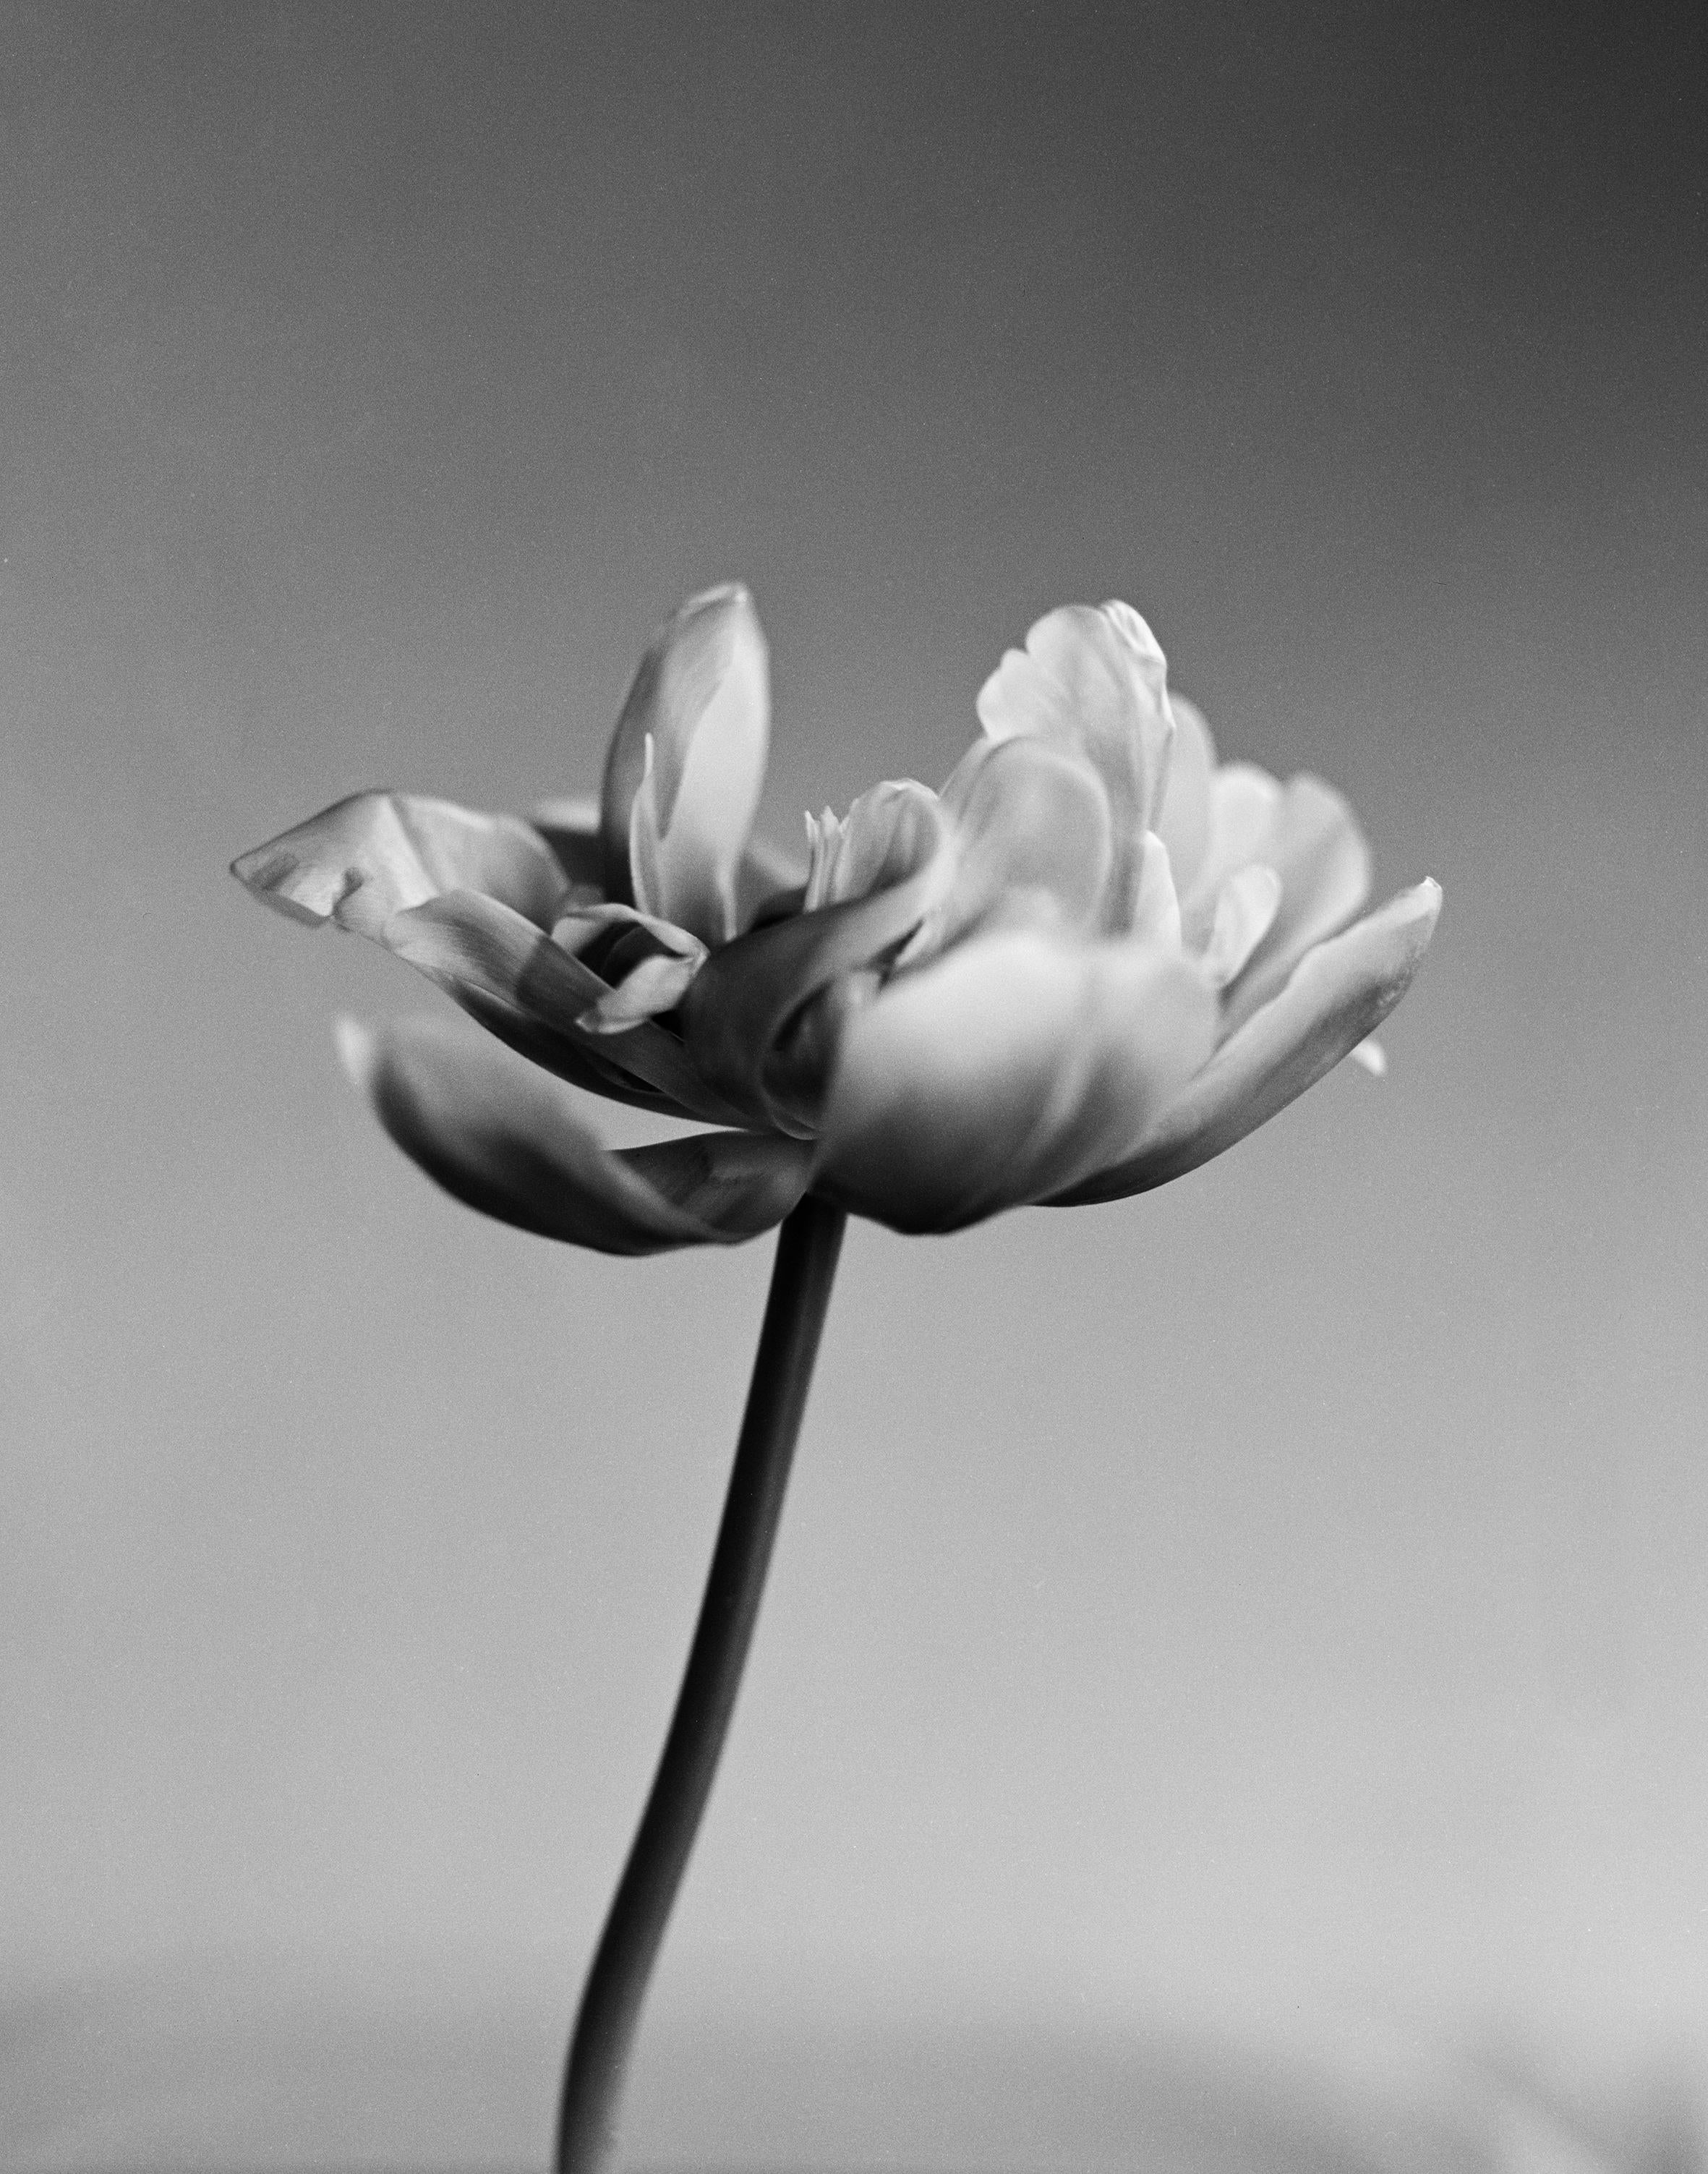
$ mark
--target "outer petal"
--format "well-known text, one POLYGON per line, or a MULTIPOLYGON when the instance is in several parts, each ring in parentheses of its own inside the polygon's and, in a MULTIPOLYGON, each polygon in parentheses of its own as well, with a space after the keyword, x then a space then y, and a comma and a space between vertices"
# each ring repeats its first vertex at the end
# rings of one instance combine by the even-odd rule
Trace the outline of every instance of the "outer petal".
POLYGON ((1074 1205, 1112 1199, 1156 1187, 1192 1170, 1230 1147, 1301 1094, 1365 1038, 1401 998, 1430 941, 1442 904, 1440 886, 1430 879, 1400 895, 1349 931, 1317 946, 1297 967, 1285 989, 1220 1047, 1199 1075, 1170 1103, 1135 1151, 1097 1175, 1054 1194, 1049 1205, 1074 1205))
POLYGON ((374 790, 346 798, 235 860, 231 871, 262 902, 313 927, 333 919, 339 926, 379 941, 391 917, 453 889, 478 890, 500 900, 536 927, 548 927, 567 885, 559 862, 538 831, 514 817, 471 811, 447 801, 374 790))
POLYGON ((1215 997, 1187 963, 1132 941, 1075 945, 1022 931, 971 940, 918 973, 899 978, 846 1025, 828 1099, 812 1184, 829 1198, 905 1231, 947 1231, 1056 1191, 1105 1165, 1144 1129, 1203 1063, 1214 1040, 1215 997))
POLYGON ((1152 824, 1166 846, 1176 883, 1182 897, 1189 892, 1205 859, 1209 841, 1211 779, 1215 768, 1215 750, 1208 724, 1196 706, 1176 691, 1170 695, 1170 706, 1176 727, 1161 798, 1152 824))
POLYGON ((641 1149, 608 1152, 580 1119, 572 1091, 491 1046, 469 1041, 438 1021, 410 1021, 374 1035, 349 1021, 340 1027, 340 1045, 346 1065, 395 1142, 448 1192, 478 1211, 545 1236, 619 1255, 646 1254, 690 1245, 738 1242, 774 1225, 792 1208, 805 1187, 809 1156, 801 1145, 776 1138, 715 1132, 641 1149))
POLYGON ((674 920, 710 944, 726 942, 736 929, 735 881, 762 790, 769 737, 768 652, 748 591, 732 584, 695 597, 654 636, 625 701, 608 754, 601 802, 601 834, 607 897, 674 920))

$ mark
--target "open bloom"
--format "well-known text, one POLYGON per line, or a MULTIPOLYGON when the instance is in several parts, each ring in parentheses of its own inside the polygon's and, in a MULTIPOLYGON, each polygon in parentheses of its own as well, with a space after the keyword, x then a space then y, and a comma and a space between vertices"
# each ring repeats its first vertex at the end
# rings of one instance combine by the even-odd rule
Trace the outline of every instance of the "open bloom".
POLYGON ((1282 783, 1249 763, 1219 764, 1199 712, 1167 689, 1164 656, 1145 621, 1124 603, 1052 611, 1000 662, 977 698, 981 733, 938 792, 910 780, 877 785, 839 817, 809 818, 804 873, 752 836, 769 744, 768 652, 747 592, 732 586, 693 598, 654 638, 618 720, 598 800, 548 803, 529 822, 389 791, 350 798, 237 860, 233 872, 264 901, 311 925, 330 921, 384 944, 437 983, 496 1038, 473 1043, 431 1021, 344 1032, 345 1057, 393 1138, 443 1187, 475 1208, 539 1233, 620 1254, 748 1238, 781 1220, 807 1190, 904 1231, 949 1231, 1017 1204, 1107 1201, 1176 1178, 1235 1144, 1362 1043, 1403 992, 1434 930, 1440 888, 1425 881, 1363 919, 1370 855, 1346 801, 1310 775, 1282 783), (715 1128, 652 1146, 609 1152, 586 1123, 581 1090, 715 1128))

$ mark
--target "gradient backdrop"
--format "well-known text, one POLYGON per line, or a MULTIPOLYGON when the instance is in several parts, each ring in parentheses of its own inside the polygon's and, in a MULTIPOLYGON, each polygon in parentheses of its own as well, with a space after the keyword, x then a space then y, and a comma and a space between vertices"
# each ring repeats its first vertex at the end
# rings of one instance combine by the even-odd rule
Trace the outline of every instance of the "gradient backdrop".
POLYGON ((653 2001, 633 2103, 642 2156, 1119 2160, 1143 2096, 1225 2107, 1180 2048, 1343 2080, 1405 2044, 1522 2048, 1618 2096, 1708 2056, 1708 1023, 1704 46, 1678 11, 1085 7, 9 7, 0 19, 0 855, 6 1015, 0 1069, 0 2165, 538 2158, 561 2036, 668 1712, 711 1539, 770 1249, 618 1264, 489 1226, 436 1194, 382 1138, 336 1071, 330 1021, 434 1002, 393 960, 260 914, 224 873, 232 853, 374 781, 505 808, 590 786, 640 646, 687 592, 743 576, 772 637, 778 706, 767 827, 895 774, 938 781, 970 738, 981 678, 1043 608, 1118 593, 1144 610, 1227 752, 1331 776, 1365 815, 1382 893, 1434 873, 1448 904, 1378 1085, 1349 1067, 1237 1151, 1159 1195, 1079 1214, 1025 1211, 946 1241, 852 1230, 753 1668, 653 2001))

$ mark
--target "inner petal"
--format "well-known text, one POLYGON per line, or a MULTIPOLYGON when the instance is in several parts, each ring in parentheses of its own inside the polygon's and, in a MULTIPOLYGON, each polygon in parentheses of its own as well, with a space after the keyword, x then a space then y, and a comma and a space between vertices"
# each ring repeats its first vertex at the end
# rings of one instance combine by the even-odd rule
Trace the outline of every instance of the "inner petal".
POLYGON ((806 911, 850 902, 906 880, 929 864, 943 848, 948 829, 939 798, 916 780, 886 781, 860 796, 840 821, 828 808, 816 823, 808 818, 811 857, 805 902, 806 911))
POLYGON ((993 919, 1046 918, 1068 929, 1087 930, 1104 915, 1113 860, 1112 826, 1108 798, 1099 776, 1087 760, 1070 749, 1028 738, 976 744, 945 787, 944 803, 956 817, 954 875, 947 895, 904 955, 905 963, 915 964, 993 919))
POLYGON ((630 689, 608 751, 600 803, 605 895, 665 914, 712 944, 728 940, 735 924, 735 881, 762 788, 769 736, 768 657, 765 641, 746 590, 732 585, 691 599, 653 638, 630 689))
POLYGON ((1163 791, 1152 824, 1167 847, 1175 884, 1183 897, 1192 890, 1205 857, 1209 842, 1211 781, 1215 770, 1215 750, 1208 724, 1196 706, 1176 692, 1169 699, 1176 728, 1163 791))
POLYGON ((1241 971, 1274 922, 1282 896, 1281 879, 1273 867, 1254 863, 1227 878, 1217 893, 1212 928, 1200 962, 1208 977, 1216 989, 1225 987, 1241 971))
POLYGON ((1162 794, 1175 728, 1165 687, 1165 659, 1148 625, 1129 606, 1111 603, 1101 608, 1068 605, 1046 615, 1030 629, 1024 651, 1009 651, 980 692, 977 712, 987 734, 997 741, 1027 737, 1067 743, 1083 750, 1098 771, 1108 795, 1113 831, 1112 928, 1128 925, 1138 873, 1139 845, 1162 794))

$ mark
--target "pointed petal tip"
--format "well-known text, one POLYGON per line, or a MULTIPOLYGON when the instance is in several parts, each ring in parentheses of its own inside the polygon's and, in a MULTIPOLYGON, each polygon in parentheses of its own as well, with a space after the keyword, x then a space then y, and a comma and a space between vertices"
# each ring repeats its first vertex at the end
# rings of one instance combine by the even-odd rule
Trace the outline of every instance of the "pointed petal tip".
POLYGON ((311 901, 295 895, 290 886, 301 865, 300 857, 274 841, 270 841, 237 857, 229 865, 229 872, 260 903, 300 925, 317 928, 325 925, 338 901, 327 892, 325 910, 320 910, 320 900, 311 901))
POLYGON ((673 631, 678 635, 693 622, 721 614, 733 621, 764 650, 767 646, 751 590, 745 582, 738 580, 713 585, 688 598, 660 630, 661 636, 673 631))
POLYGON ((1294 971, 1282 992, 1236 1028, 1128 1161, 1054 1197, 1051 1204, 1070 1205, 1117 1198, 1172 1180, 1209 1160, 1264 1123, 1349 1054, 1372 1070, 1370 1036, 1404 995, 1427 949, 1442 904, 1441 885, 1430 878, 1397 895, 1349 929, 1314 946, 1294 971))
POLYGON ((1396 931, 1406 931, 1411 938, 1410 956, 1414 964, 1430 944, 1444 904, 1443 887, 1434 878, 1428 878, 1397 894, 1366 918, 1396 931))
POLYGON ((683 608, 684 612, 690 612, 722 603, 751 608, 753 601, 751 592, 745 581, 737 579, 711 585, 692 596, 683 608))

